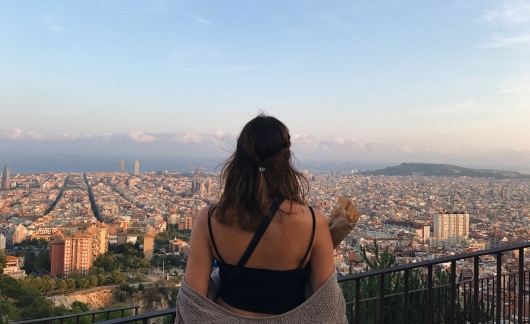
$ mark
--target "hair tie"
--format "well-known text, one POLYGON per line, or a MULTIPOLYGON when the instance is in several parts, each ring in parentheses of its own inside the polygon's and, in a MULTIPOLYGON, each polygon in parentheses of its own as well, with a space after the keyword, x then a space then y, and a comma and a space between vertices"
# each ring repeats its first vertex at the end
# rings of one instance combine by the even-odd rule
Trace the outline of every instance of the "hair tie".
POLYGON ((258 171, 261 172, 263 172, 267 169, 263 167, 262 167, 258 167, 258 171))

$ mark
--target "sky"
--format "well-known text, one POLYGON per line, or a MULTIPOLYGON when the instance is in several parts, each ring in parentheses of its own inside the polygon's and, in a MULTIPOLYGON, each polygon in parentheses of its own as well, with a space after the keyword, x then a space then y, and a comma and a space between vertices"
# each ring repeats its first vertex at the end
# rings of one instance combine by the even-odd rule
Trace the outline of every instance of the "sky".
POLYGON ((235 139, 245 123, 261 112, 277 117, 290 128, 293 151, 299 160, 343 161, 394 165, 404 162, 444 163, 470 167, 530 171, 530 2, 526 1, 251 1, 95 1, 0 1, 0 165, 10 164, 12 172, 16 172, 13 156, 133 156, 204 157, 223 160, 234 148, 235 139))

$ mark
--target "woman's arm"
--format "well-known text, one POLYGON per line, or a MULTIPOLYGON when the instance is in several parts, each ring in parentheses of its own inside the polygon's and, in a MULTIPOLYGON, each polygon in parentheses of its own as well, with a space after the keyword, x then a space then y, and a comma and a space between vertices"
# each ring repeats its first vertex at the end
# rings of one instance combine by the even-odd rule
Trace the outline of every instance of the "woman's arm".
POLYGON ((319 211, 315 209, 316 223, 315 235, 310 259, 311 271, 310 270, 311 287, 313 292, 317 291, 333 272, 334 266, 334 250, 328 223, 326 217, 319 211))
POLYGON ((186 283, 191 287, 204 296, 207 296, 209 282, 213 265, 213 256, 211 247, 207 221, 209 207, 204 207, 198 214, 193 225, 190 239, 188 260, 185 275, 186 283))

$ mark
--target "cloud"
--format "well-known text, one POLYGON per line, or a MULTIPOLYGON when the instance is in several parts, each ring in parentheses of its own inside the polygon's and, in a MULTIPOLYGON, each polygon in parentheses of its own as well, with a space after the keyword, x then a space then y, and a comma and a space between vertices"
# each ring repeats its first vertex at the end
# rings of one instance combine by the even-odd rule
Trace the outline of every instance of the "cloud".
POLYGON ((225 132, 222 130, 220 130, 216 132, 212 135, 216 138, 223 138, 225 136, 225 132))
POLYGON ((312 145, 316 143, 314 137, 310 135, 304 134, 305 135, 295 134, 293 135, 291 135, 291 142, 296 145, 312 145))
POLYGON ((139 143, 150 143, 156 140, 155 136, 145 134, 141 132, 137 131, 134 131, 129 134, 129 138, 134 142, 139 143))
POLYGON ((493 38, 491 42, 486 44, 481 45, 482 48, 502 48, 512 46, 516 46, 518 45, 530 43, 530 34, 525 34, 527 35, 523 35, 512 37, 497 37, 493 38))
POLYGON ((507 1, 505 2, 495 2, 497 6, 486 11, 483 16, 484 21, 498 25, 503 25, 511 27, 514 27, 530 23, 530 3, 527 1, 507 1))
POLYGON ((174 139, 177 143, 184 144, 198 144, 202 143, 204 138, 202 135, 190 133, 186 133, 184 134, 174 135, 174 139))
POLYGON ((14 129, 8 133, 8 137, 13 138, 11 139, 16 139, 21 137, 22 134, 22 130, 17 128, 14 129))
POLYGON ((65 32, 65 28, 61 25, 58 22, 56 17, 48 14, 44 18, 44 22, 47 28, 55 34, 59 35, 64 33, 65 32))
POLYGON ((207 20, 194 15, 190 15, 190 17, 194 19, 196 21, 201 24, 206 25, 208 26, 212 24, 211 22, 207 20))
POLYGON ((80 136, 76 133, 70 132, 64 132, 62 136, 66 139, 73 140, 77 139, 80 136))
POLYGON ((30 138, 34 140, 39 140, 39 141, 44 139, 44 137, 42 133, 35 131, 30 131, 27 133, 30 138))

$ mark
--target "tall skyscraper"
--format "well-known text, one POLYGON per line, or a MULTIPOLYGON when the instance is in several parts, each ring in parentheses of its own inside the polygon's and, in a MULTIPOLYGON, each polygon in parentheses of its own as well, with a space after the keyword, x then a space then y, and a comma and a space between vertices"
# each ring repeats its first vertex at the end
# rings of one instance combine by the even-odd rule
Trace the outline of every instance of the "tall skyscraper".
POLYGON ((434 226, 433 239, 437 240, 440 246, 444 241, 450 245, 458 244, 468 239, 469 233, 469 214, 466 212, 461 212, 459 213, 443 213, 434 215, 434 226))
POLYGON ((123 160, 121 160, 120 165, 120 173, 124 173, 125 163, 125 161, 123 160))
POLYGON ((1 188, 4 190, 8 190, 11 189, 10 173, 10 169, 9 166, 6 165, 3 171, 2 178, 1 188))
POLYGON ((134 174, 137 175, 140 173, 140 164, 138 160, 136 160, 134 164, 134 174))

